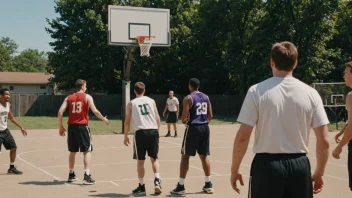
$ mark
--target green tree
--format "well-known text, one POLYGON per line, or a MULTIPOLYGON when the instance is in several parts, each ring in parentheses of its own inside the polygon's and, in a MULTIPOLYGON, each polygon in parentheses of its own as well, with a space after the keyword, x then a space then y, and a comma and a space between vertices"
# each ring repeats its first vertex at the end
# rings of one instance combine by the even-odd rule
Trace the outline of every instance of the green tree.
POLYGON ((19 55, 15 56, 11 62, 11 68, 9 68, 9 71, 34 72, 46 72, 47 70, 47 60, 44 52, 40 52, 37 50, 32 49, 29 49, 22 51, 19 55))
POLYGON ((15 41, 7 37, 2 37, 0 41, 0 71, 7 71, 11 69, 11 61, 17 51, 18 47, 18 46, 15 42, 15 41))

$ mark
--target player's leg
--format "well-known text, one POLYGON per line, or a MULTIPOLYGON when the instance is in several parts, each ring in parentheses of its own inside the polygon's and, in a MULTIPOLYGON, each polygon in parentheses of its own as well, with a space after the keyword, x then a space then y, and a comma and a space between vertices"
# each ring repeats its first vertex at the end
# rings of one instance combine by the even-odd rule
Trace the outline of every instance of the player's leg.
POLYGON ((149 144, 147 151, 148 152, 148 156, 150 157, 155 178, 154 179, 155 194, 159 194, 162 192, 161 188, 161 184, 159 167, 160 167, 158 158, 159 146, 159 134, 157 130, 150 130, 148 136, 145 140, 145 143, 149 144))
POLYGON ((83 125, 79 125, 80 135, 80 152, 83 152, 84 157, 83 159, 85 172, 84 175, 83 184, 87 184, 90 185, 95 184, 95 180, 93 179, 92 178, 90 173, 91 159, 91 153, 93 149, 92 143, 92 139, 90 134, 90 130, 88 126, 83 125))
POLYGON ((68 182, 72 182, 77 180, 74 170, 75 161, 76 153, 79 152, 79 135, 78 135, 80 132, 77 126, 78 125, 68 125, 68 133, 67 142, 69 153, 70 151, 69 158, 69 171, 68 182))
POLYGON ((211 170, 209 157, 210 153, 210 132, 209 127, 206 123, 206 125, 200 125, 196 127, 197 131, 199 131, 200 137, 200 143, 198 149, 197 147, 197 151, 201 160, 203 169, 205 174, 205 184, 202 189, 206 193, 210 194, 214 193, 213 187, 210 176, 211 170))
POLYGON ((196 151, 199 144, 199 137, 195 130, 194 132, 194 126, 188 126, 185 131, 183 142, 181 150, 181 155, 180 172, 179 177, 180 175, 179 181, 176 188, 169 193, 174 194, 183 194, 185 193, 185 189, 184 184, 187 173, 189 169, 189 160, 190 156, 194 156, 196 155, 196 151))
POLYGON ((134 152, 133 157, 136 161, 137 159, 137 172, 139 183, 138 187, 131 192, 135 195, 141 196, 145 196, 146 194, 144 179, 145 172, 144 165, 146 152, 145 139, 146 139, 145 132, 144 130, 139 130, 135 132, 134 141, 134 152))
MULTIPOLYGON (((166 135, 164 136, 166 137, 170 137, 171 135, 171 131, 170 133, 171 129, 171 123, 168 122, 168 120, 167 121, 167 129, 168 131, 166 135)), ((167 116, 167 119, 170 117, 168 116, 167 116)))
POLYGON ((6 150, 10 150, 10 166, 8 170, 8 173, 11 174, 23 174, 21 170, 20 172, 15 166, 16 154, 17 150, 17 146, 15 141, 12 135, 8 129, 7 128, 4 132, 0 132, 5 134, 2 135, 4 135, 3 144, 6 150))
POLYGON ((348 145, 348 167, 349 183, 349 187, 352 192, 352 141, 350 141, 348 145))
POLYGON ((313 188, 311 174, 311 169, 309 160, 306 156, 305 154, 288 154, 285 160, 287 177, 287 183, 284 196, 282 197, 289 198, 313 198, 313 188))

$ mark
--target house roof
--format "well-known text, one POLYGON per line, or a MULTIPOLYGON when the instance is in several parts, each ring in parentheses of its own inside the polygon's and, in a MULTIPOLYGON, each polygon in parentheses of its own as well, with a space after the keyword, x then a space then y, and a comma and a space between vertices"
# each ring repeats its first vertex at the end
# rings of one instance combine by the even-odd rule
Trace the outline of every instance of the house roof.
POLYGON ((0 72, 0 83, 13 84, 45 84, 49 83, 49 78, 53 77, 53 75, 51 74, 46 73, 42 72, 0 72))

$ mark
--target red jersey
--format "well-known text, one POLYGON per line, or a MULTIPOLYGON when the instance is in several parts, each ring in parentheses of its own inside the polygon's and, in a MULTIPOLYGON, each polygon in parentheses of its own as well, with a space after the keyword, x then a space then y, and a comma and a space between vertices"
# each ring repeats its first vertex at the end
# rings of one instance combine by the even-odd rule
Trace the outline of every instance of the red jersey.
POLYGON ((69 115, 68 124, 83 124, 88 125, 88 113, 89 107, 86 98, 86 94, 84 93, 76 93, 69 95, 67 98, 67 104, 69 108, 69 115))

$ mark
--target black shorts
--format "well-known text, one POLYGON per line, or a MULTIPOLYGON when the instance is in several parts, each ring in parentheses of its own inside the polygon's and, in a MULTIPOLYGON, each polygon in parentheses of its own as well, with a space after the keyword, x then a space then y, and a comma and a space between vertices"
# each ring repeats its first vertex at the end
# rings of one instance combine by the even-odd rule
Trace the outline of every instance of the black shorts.
POLYGON ((92 140, 90 133, 89 127, 87 125, 73 124, 69 124, 68 129, 68 136, 67 140, 68 146, 68 150, 71 152, 84 152, 93 151, 92 140))
POLYGON ((348 144, 348 166, 349 182, 349 187, 352 192, 352 142, 351 140, 348 144))
POLYGON ((176 112, 169 112, 166 119, 166 123, 177 123, 177 116, 176 112))
MULTIPOLYGON (((10 150, 14 148, 18 148, 17 147, 16 143, 12 135, 8 129, 4 129, 6 130, 0 131, 0 146, 2 145, 4 146, 6 150, 10 150)), ((0 150, 1 152, 1 147, 0 150)))
POLYGON ((181 152, 181 154, 185 154, 191 156, 195 156, 197 151, 198 155, 203 155, 205 156, 210 155, 210 151, 209 147, 210 143, 210 134, 209 125, 207 124, 203 124, 199 125, 188 125, 185 131, 183 141, 181 152))
POLYGON ((248 197, 251 198, 261 198, 265 197, 276 198, 313 198, 313 189, 311 175, 311 169, 309 160, 306 156, 306 154, 272 154, 263 153, 259 154, 256 154, 253 160, 250 173, 250 177, 248 197))
POLYGON ((159 143, 159 135, 158 130, 154 129, 149 129, 151 130, 139 130, 135 132, 134 138, 133 155, 133 159, 142 160, 146 160, 145 156, 148 151, 148 156, 155 159, 158 159, 159 143))

